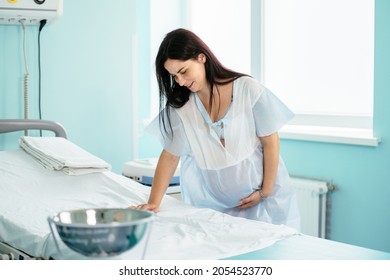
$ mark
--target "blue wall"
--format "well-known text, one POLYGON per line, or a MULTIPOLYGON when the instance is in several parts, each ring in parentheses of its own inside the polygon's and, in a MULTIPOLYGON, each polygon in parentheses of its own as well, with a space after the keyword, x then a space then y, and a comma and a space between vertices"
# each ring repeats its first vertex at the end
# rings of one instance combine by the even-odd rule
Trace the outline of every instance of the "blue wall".
MULTIPOLYGON (((71 140, 86 149, 111 163, 115 171, 120 172, 123 163, 132 158, 133 137, 132 133, 133 125, 132 104, 133 96, 131 72, 132 66, 140 64, 137 68, 139 77, 150 75, 150 70, 143 63, 132 61, 132 39, 139 26, 146 30, 145 23, 149 22, 144 11, 147 1, 126 0, 106 1, 86 0, 82 1, 68 0, 64 2, 64 15, 43 29, 41 35, 42 93, 42 119, 54 120, 64 125, 71 140)), ((24 65, 22 51, 22 28, 18 26, 0 26, 0 118, 23 118, 23 84, 24 65)), ((38 119, 38 94, 37 27, 27 26, 27 36, 28 60, 30 71, 30 119, 38 119)), ((17 135, 0 138, 0 146, 5 147, 12 146, 17 135)), ((146 45, 147 36, 138 36, 136 43, 146 45)))
MULTIPOLYGON (((115 171, 120 173, 123 163, 133 158, 133 126, 140 126, 139 122, 149 114, 149 77, 155 77, 149 53, 149 24, 148 1, 138 0, 95 1, 91 0, 78 1, 66 0, 64 4, 64 15, 55 22, 45 27, 41 34, 42 56, 42 100, 43 118, 60 122, 66 127, 70 140, 111 163, 115 171), (138 102, 137 123, 133 124, 132 102, 136 93, 138 102), (136 46, 139 52, 134 61, 131 54, 133 34, 137 34, 136 46), (137 71, 137 80, 131 79, 134 64, 137 71), (132 93, 134 81, 137 85, 136 91, 132 93)), ((390 2, 386 0, 376 0, 375 61, 375 106, 374 125, 376 135, 382 138, 382 143, 377 148, 300 141, 282 140, 282 155, 291 174, 330 180, 340 188, 332 196, 331 239, 357 245, 390 252, 390 184, 387 176, 390 165, 390 147, 387 141, 390 137, 390 111, 387 107, 390 102, 390 52, 390 2)), ((23 118, 23 90, 22 86, 24 69, 22 53, 22 32, 19 26, 0 26, 0 118, 23 118)), ((28 27, 27 43, 30 74, 30 118, 38 118, 37 103, 37 66, 36 27, 28 27)), ((159 148, 153 140, 142 137, 138 154, 142 156, 158 156, 159 148)), ((0 136, 0 148, 15 146, 17 134, 9 136, 0 136)))

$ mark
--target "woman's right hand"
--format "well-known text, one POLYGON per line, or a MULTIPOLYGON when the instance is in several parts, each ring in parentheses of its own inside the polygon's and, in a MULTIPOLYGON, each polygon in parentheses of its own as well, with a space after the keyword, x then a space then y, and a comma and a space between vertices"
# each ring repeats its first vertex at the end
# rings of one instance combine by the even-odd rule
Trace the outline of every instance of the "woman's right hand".
POLYGON ((159 207, 162 199, 169 185, 169 183, 172 178, 180 160, 180 157, 174 155, 165 150, 163 150, 159 158, 155 172, 152 185, 150 194, 149 196, 148 203, 130 207, 128 208, 134 209, 147 210, 152 211, 155 213, 159 212, 159 207))
POLYGON ((153 211, 151 212, 157 213, 159 212, 159 208, 158 206, 153 204, 148 203, 146 204, 141 204, 137 206, 131 206, 128 208, 133 209, 140 210, 144 210, 153 211))

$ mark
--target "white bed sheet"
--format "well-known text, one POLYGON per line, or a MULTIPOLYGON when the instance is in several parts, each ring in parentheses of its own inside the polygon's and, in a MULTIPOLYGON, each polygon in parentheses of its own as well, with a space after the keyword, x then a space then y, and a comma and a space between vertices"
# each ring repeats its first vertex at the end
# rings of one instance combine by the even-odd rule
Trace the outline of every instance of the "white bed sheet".
MULTIPOLYGON (((146 202, 150 189, 132 180, 109 171, 78 176, 70 176, 58 171, 45 170, 32 156, 20 149, 13 151, 0 151, 0 240, 33 256, 46 258, 84 259, 84 257, 68 249, 60 242, 62 254, 58 254, 47 220, 48 216, 64 210, 87 208, 124 208, 146 202)), ((268 247, 277 241, 288 237, 297 234, 296 230, 284 226, 280 226, 234 217, 209 209, 201 209, 182 204, 179 200, 169 196, 165 196, 160 209, 152 226, 145 259, 217 259, 229 257, 268 247)), ((139 258, 139 254, 134 253, 138 250, 133 250, 118 256, 122 259, 139 258)))

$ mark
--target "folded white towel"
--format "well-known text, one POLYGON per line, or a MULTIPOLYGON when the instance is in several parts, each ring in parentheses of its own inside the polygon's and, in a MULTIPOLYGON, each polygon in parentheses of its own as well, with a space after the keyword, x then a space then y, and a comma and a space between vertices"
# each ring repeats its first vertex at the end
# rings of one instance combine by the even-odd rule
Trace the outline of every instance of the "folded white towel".
POLYGON ((99 158, 91 154, 65 138, 59 137, 36 137, 22 136, 19 140, 19 145, 28 153, 33 156, 45 167, 51 170, 60 170, 69 175, 79 175, 98 172, 106 171, 111 169, 111 165, 99 158))

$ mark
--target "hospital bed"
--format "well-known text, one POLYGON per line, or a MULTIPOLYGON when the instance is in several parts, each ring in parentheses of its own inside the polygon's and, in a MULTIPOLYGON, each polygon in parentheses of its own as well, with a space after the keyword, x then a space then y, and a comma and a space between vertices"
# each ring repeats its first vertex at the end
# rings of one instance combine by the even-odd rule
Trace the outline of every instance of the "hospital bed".
MULTIPOLYGON (((0 151, 0 255, 4 259, 83 259, 87 258, 67 248, 65 244, 59 242, 59 248, 56 247, 56 237, 50 230, 47 219, 51 214, 74 209, 99 208, 126 208, 130 205, 136 205, 147 201, 150 189, 139 183, 124 176, 108 171, 72 176, 60 171, 47 170, 33 157, 22 149, 0 151)), ((373 250, 304 235, 288 227, 276 225, 234 217, 209 209, 196 208, 185 204, 173 197, 166 195, 163 200, 160 210, 152 224, 149 237, 145 240, 146 252, 143 259, 238 259, 302 259, 390 259, 390 253, 373 250)), ((0 133, 37 129, 52 131, 56 137, 66 138, 66 131, 60 124, 50 121, 0 120, 0 133)), ((120 259, 136 259, 140 257, 137 250, 132 250, 113 258, 120 259)))

